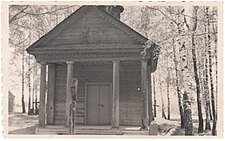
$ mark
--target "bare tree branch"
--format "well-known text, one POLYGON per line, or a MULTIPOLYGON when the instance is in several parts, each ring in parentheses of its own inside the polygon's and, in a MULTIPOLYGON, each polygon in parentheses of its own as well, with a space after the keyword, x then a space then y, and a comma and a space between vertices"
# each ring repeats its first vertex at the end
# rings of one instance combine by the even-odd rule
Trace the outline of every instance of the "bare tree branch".
POLYGON ((14 44, 12 45, 17 46, 23 43, 28 39, 30 35, 28 35, 25 39, 19 42, 19 43, 14 44))
POLYGON ((36 16, 42 15, 49 14, 53 13, 57 11, 64 10, 75 6, 69 6, 64 8, 59 8, 52 11, 49 11, 41 13, 34 13, 23 11, 23 13, 31 15, 36 16))
POLYGON ((14 45, 17 46, 25 42, 30 36, 29 34, 27 37, 28 38, 26 38, 22 41, 14 45))
POLYGON ((178 24, 175 20, 171 18, 159 9, 157 8, 155 8, 147 6, 148 8, 154 10, 158 11, 163 15, 172 21, 177 25, 178 24))
POLYGON ((27 6, 24 7, 26 8, 24 8, 19 12, 13 16, 13 17, 9 19, 9 24, 10 24, 15 20, 16 20, 18 16, 24 12, 29 6, 28 4, 27 6))

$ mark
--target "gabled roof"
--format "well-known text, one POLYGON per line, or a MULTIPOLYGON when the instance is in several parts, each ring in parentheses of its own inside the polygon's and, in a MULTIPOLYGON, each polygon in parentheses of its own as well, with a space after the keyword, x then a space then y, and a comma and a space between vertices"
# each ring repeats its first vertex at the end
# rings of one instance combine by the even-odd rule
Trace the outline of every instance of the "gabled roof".
POLYGON ((96 6, 82 6, 76 11, 60 23, 50 31, 46 34, 43 36, 29 47, 27 49, 28 52, 32 51, 33 49, 40 48, 37 46, 41 46, 53 39, 62 33, 72 25, 78 22, 83 17, 88 14, 89 11, 93 10, 102 14, 103 15, 105 20, 110 23, 117 28, 122 32, 134 40, 139 44, 144 44, 148 39, 143 36, 125 24, 119 20, 115 18, 111 15, 96 6))

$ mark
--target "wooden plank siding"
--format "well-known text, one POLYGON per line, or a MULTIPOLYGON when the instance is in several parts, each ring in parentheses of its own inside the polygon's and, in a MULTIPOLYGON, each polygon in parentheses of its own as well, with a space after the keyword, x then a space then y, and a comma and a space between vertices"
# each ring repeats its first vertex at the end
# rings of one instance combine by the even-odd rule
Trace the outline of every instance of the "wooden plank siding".
POLYGON ((55 104, 54 108, 55 112, 54 119, 54 124, 58 125, 62 125, 65 124, 65 120, 66 104, 66 80, 67 76, 66 71, 66 65, 56 65, 56 82, 55 99, 55 104))
MULTIPOLYGON (((120 100, 119 109, 119 117, 120 125, 141 125, 141 106, 140 91, 137 90, 140 88, 140 61, 130 64, 131 63, 120 62, 120 93, 119 102, 120 100)), ((80 63, 74 65, 74 75, 78 80, 78 92, 77 115, 77 124, 85 124, 85 117, 86 113, 85 106, 86 108, 85 97, 85 83, 112 83, 112 75, 113 71, 112 67, 112 62, 104 64, 87 64, 83 63, 79 64, 80 63)), ((55 111, 54 122, 56 125, 60 125, 65 124, 65 113, 66 91, 66 65, 56 65, 56 84, 55 107, 55 111)))
MULTIPOLYGON (((96 12, 93 12, 89 11, 91 12, 85 14, 85 16, 78 20, 73 20, 76 21, 74 24, 72 24, 60 34, 54 38, 44 44, 46 46, 56 47, 71 44, 71 45, 84 44, 115 44, 113 43, 122 44, 138 44, 138 41, 133 39, 131 36, 127 36, 127 33, 121 30, 116 26, 103 18, 105 17, 100 13, 96 12)), ((73 47, 76 48, 76 46, 73 47)))

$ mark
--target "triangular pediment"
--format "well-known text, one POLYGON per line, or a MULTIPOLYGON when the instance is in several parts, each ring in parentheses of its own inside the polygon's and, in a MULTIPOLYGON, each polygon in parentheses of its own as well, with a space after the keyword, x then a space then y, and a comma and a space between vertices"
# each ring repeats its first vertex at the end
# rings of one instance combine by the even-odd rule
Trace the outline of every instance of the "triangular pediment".
POLYGON ((83 45, 92 45, 105 44, 103 45, 112 44, 135 44, 135 45, 139 44, 143 44, 148 40, 146 38, 135 31, 120 21, 99 8, 95 6, 83 6, 75 12, 70 16, 58 25, 51 31, 45 35, 27 49, 28 51, 36 48, 40 49, 43 48, 63 48, 64 45, 69 45, 76 49, 76 46, 83 45))

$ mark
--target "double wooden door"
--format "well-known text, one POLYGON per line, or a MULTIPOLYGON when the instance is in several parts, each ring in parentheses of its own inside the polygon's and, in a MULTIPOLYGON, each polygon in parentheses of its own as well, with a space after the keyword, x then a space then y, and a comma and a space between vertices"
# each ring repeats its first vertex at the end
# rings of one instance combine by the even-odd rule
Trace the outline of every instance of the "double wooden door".
POLYGON ((111 124, 111 119, 112 109, 111 102, 112 104, 111 88, 110 84, 87 84, 87 124, 90 125, 107 125, 111 124))

